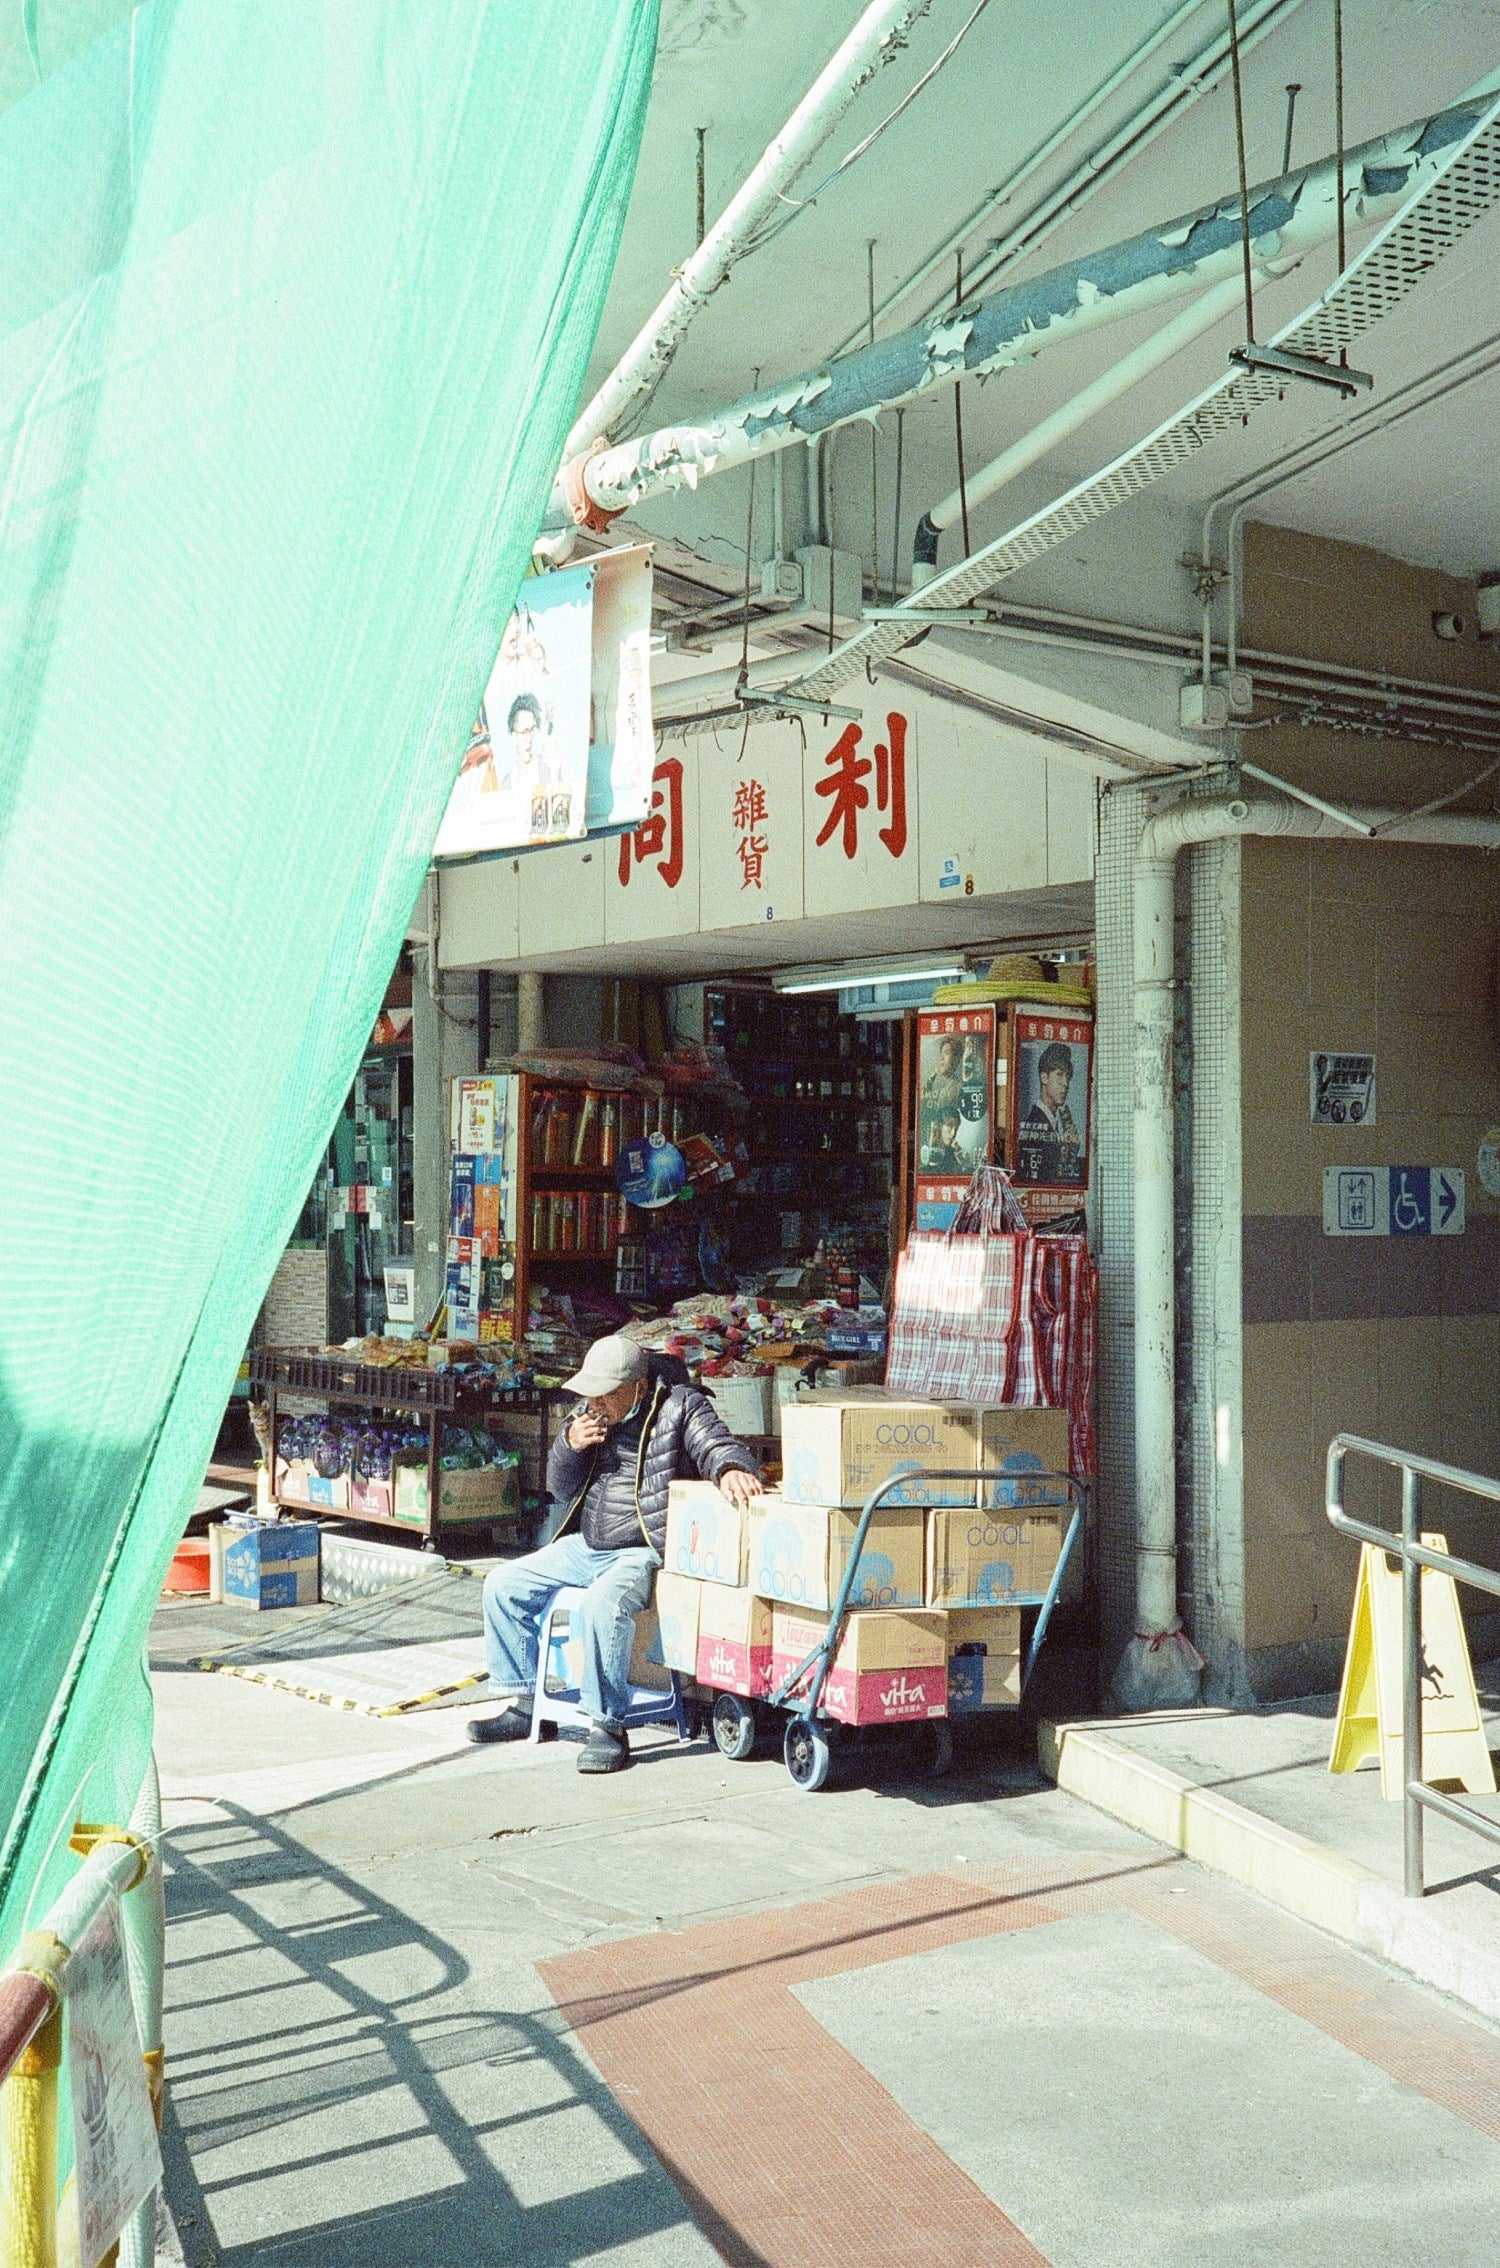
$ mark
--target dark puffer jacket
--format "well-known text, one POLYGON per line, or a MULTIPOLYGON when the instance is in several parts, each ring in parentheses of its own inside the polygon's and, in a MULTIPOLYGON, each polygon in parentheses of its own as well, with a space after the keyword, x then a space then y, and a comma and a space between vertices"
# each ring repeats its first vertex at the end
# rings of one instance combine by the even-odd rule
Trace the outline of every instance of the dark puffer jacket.
MULTIPOLYGON (((669 1484, 673 1479, 702 1478, 716 1483, 731 1469, 759 1473, 758 1463, 748 1446, 729 1431, 707 1394, 687 1383, 679 1363, 653 1358, 648 1383, 649 1401, 638 1454, 634 1500, 629 1517, 607 1526, 596 1540, 598 1549, 622 1549, 649 1543, 659 1556, 663 1553, 669 1484)), ((572 1449, 563 1429, 550 1448, 547 1477, 550 1496, 563 1513, 553 1532, 558 1536, 574 1525, 595 1473, 598 1451, 572 1449)), ((587 1406, 580 1403, 570 1414, 569 1423, 587 1406)))

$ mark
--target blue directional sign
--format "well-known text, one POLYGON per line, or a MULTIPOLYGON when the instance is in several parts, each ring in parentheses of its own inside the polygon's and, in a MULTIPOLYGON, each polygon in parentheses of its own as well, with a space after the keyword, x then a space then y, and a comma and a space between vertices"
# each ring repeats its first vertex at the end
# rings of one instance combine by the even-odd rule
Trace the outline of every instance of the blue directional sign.
POLYGON ((1460 1168, 1392 1167, 1327 1167, 1324 1171, 1324 1234, 1340 1236, 1450 1236, 1464 1233, 1466 1225, 1465 1178, 1460 1168))

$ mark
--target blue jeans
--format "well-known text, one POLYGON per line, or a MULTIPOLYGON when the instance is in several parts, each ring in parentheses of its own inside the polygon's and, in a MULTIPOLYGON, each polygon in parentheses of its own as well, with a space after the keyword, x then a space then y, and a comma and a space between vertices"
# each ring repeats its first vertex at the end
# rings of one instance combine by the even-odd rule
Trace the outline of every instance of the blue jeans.
POLYGON ((594 1550, 575 1532, 559 1537, 526 1556, 496 1565, 485 1578, 483 1596, 487 1665, 493 1695, 517 1700, 529 1709, 536 1683, 539 1625, 551 1600, 564 1588, 581 1587, 588 1595, 573 1613, 573 1629, 580 1641, 582 1656, 581 1706, 596 1723, 618 1727, 631 1705, 630 1667, 635 1615, 649 1603, 660 1558, 647 1546, 610 1551, 594 1550))

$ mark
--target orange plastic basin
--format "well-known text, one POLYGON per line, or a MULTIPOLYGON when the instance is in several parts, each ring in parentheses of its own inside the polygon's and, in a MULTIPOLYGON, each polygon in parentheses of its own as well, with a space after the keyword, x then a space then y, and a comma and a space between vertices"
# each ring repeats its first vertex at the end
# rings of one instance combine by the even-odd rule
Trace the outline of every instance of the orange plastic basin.
POLYGON ((210 1587, 210 1547, 207 1539, 187 1538, 177 1547, 166 1575, 164 1589, 169 1592, 182 1593, 207 1592, 210 1587))

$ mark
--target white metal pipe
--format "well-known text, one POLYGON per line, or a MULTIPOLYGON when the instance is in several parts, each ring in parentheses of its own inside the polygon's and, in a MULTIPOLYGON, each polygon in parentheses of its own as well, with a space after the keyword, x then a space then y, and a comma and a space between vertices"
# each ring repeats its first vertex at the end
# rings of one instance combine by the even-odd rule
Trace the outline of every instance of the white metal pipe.
POLYGON ((934 0, 872 0, 708 233, 685 262, 640 331, 573 426, 564 456, 577 456, 657 389, 696 314, 783 206, 784 195, 834 129, 866 84, 904 48, 909 27, 930 10, 934 0))
MULTIPOLYGON (((699 479, 915 398, 938 385, 1028 362, 1048 347, 1194 293, 1239 271, 1241 221, 1238 193, 974 303, 960 318, 944 314, 754 394, 694 424, 669 427, 569 462, 554 489, 549 524, 588 513, 606 520, 659 493, 697 484, 699 479)), ((1453 144, 1472 131, 1482 100, 1472 97, 1437 116, 1415 121, 1343 154, 1323 159, 1251 191, 1250 223, 1259 260, 1294 260, 1337 234, 1341 172, 1346 216, 1360 229, 1392 216, 1443 167, 1453 144)))
POLYGON ((1133 1199, 1135 1482, 1136 1551, 1135 1640, 1149 1643, 1178 1628, 1176 1592, 1175 1126, 1173 1056, 1176 860, 1183 847, 1238 837, 1298 836, 1500 849, 1500 819, 1436 813, 1421 818, 1378 807, 1351 807, 1350 815, 1379 836, 1357 837, 1333 815, 1281 798, 1238 796, 1178 802, 1145 821, 1135 855, 1132 890, 1133 952, 1133 1199))
POLYGON ((960 519, 966 497, 969 510, 988 500, 1062 441, 1241 305, 1244 287, 1238 274, 1224 279, 1018 439, 1010 447, 967 479, 964 490, 956 488, 926 512, 917 532, 918 554, 913 563, 912 588, 919 588, 936 573, 937 536, 960 519))

